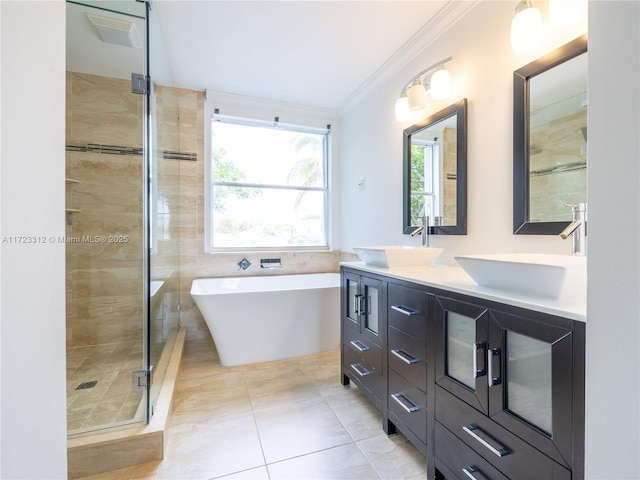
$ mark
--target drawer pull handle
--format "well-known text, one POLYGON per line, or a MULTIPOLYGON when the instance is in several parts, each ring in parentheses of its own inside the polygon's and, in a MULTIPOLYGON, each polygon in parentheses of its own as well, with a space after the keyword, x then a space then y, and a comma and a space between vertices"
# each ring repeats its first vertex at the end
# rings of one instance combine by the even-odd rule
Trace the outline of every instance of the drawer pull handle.
POLYGON ((396 311, 405 315, 408 316, 418 315, 420 312, 409 307, 402 305, 392 305, 391 308, 396 311))
POLYGON ((396 401, 407 413, 412 413, 416 411, 420 410, 420 407, 414 404, 401 393, 396 393, 391 395, 392 399, 396 401))
POLYGON ((363 367, 359 364, 351 364, 351 368, 361 377, 367 376, 368 375, 372 373, 373 372, 363 369, 363 367))
POLYGON ((353 346, 361 352, 368 351, 369 349, 369 347, 364 344, 360 341, 359 340, 355 340, 350 342, 353 346))
POLYGON ((505 447, 499 445, 494 447, 489 441, 495 441, 484 432, 475 424, 468 424, 470 425, 463 426, 463 430, 488 449, 493 453, 499 457, 503 457, 511 452, 505 447))
POLYGON ((462 470, 465 475, 471 479, 476 480, 490 480, 485 475, 481 473, 478 468, 474 466, 470 466, 468 467, 462 469, 462 470))
POLYGON ((414 364, 419 362, 421 360, 418 358, 413 356, 407 352, 402 349, 392 349, 391 352, 392 354, 404 362, 409 365, 414 364))

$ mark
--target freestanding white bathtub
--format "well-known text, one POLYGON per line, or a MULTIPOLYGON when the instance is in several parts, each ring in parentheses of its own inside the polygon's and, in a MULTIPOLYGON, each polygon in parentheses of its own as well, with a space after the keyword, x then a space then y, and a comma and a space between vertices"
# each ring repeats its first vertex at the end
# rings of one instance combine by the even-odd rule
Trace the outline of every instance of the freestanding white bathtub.
POLYGON ((339 348, 340 340, 340 275, 336 273, 280 275, 250 277, 213 278, 195 279, 192 284, 191 294, 206 322, 215 343, 222 366, 232 366, 309 355, 339 348))

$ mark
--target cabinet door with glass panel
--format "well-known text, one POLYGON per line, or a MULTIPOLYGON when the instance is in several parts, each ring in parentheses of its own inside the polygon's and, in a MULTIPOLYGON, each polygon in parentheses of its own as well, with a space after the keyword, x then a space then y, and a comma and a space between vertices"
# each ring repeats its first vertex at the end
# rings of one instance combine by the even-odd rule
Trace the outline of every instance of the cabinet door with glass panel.
POLYGON ((575 453, 573 448, 576 431, 582 428, 581 416, 584 406, 584 323, 571 321, 534 312, 525 312, 514 314, 491 310, 489 324, 488 360, 489 414, 492 420, 501 425, 556 461, 571 468, 575 466, 575 453))
POLYGON ((436 358, 436 383, 467 403, 485 414, 489 414, 488 403, 488 385, 486 377, 487 366, 486 361, 489 310, 483 306, 451 298, 436 296, 436 303, 436 358))
POLYGON ((573 417, 582 411, 583 406, 583 383, 584 347, 583 324, 541 313, 517 309, 509 313, 450 298, 436 297, 437 347, 436 356, 436 384, 451 393, 557 462, 571 468, 574 463, 573 439, 578 427, 573 417))
POLYGON ((344 277, 346 284, 346 297, 344 300, 344 307, 346 311, 343 314, 346 320, 352 322, 357 327, 360 334, 377 344, 381 346, 382 342, 380 336, 382 329, 381 323, 385 309, 385 293, 382 288, 385 283, 377 279, 348 272, 344 272, 344 277))

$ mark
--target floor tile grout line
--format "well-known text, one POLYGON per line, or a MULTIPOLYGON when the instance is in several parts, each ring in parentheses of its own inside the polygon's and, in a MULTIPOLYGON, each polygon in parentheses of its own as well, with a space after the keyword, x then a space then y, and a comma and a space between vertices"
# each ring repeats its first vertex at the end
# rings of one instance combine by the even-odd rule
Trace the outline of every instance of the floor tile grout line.
POLYGON ((244 383, 244 385, 251 408, 251 414, 260 446, 262 456, 263 460, 263 464, 267 470, 267 475, 270 477, 267 466, 265 453, 262 439, 256 417, 252 398, 251 397, 247 383, 246 371, 242 371, 242 376, 244 383))
POLYGON ((376 467, 371 461, 364 450, 363 450, 359 444, 360 440, 354 443, 358 449, 362 454, 374 471, 375 471, 376 475, 378 475, 379 479, 383 479, 383 478, 381 474, 376 467))
MULTIPOLYGON (((329 447, 323 448, 310 452, 297 455, 287 458, 280 460, 275 461, 265 464, 265 468, 266 466, 269 473, 268 467, 304 457, 331 450, 337 448, 343 447, 349 445, 355 444, 358 442, 353 441, 347 442, 329 447)), ((363 454, 364 457, 370 465, 368 458, 363 454)))

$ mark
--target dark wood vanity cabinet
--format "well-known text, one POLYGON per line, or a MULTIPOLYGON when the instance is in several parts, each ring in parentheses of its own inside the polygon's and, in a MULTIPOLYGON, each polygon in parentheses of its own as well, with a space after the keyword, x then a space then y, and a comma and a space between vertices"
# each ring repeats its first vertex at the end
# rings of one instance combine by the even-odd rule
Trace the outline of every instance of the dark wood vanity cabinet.
POLYGON ((585 323, 458 295, 435 297, 435 413, 436 427, 434 444, 437 469, 448 478, 494 478, 489 472, 496 470, 507 478, 528 479, 574 479, 583 477, 584 449, 584 365, 585 323), (484 460, 478 462, 461 454, 452 458, 450 449, 457 439, 461 451, 473 451, 484 460))
POLYGON ((386 354, 384 350, 386 343, 386 318, 387 282, 378 276, 362 274, 356 271, 343 269, 341 280, 341 362, 342 384, 347 385, 352 380, 363 391, 379 410, 384 411, 384 403, 386 399, 386 354))
POLYGON ((342 267, 342 383, 354 382, 382 412, 384 430, 389 434, 399 431, 426 456, 429 479, 519 479, 572 480, 584 478, 584 395, 585 323, 572 320, 346 267, 342 267))
POLYGON ((387 401, 388 433, 398 429, 427 457, 429 411, 428 392, 428 370, 429 366, 427 341, 428 333, 430 297, 424 289, 389 283, 388 288, 388 307, 387 311, 388 325, 387 335, 388 341, 387 351, 388 361, 388 396, 387 401))

